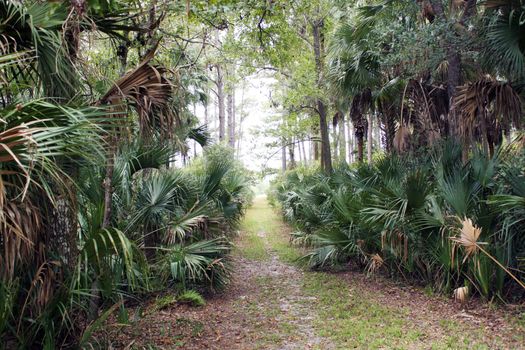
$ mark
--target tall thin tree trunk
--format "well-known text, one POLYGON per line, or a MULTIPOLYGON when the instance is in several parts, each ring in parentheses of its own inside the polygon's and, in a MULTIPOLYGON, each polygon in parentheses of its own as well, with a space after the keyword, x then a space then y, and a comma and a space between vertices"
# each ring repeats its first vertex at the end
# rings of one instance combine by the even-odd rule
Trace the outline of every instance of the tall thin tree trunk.
MULTIPOLYGON (((330 142, 326 114, 326 108, 324 103, 321 98, 318 98, 316 104, 319 117, 319 124, 321 139, 321 165, 323 170, 327 173, 332 173, 332 164, 330 146, 330 142)), ((316 68, 317 82, 318 89, 323 89, 323 82, 324 76, 323 72, 324 68, 324 37, 323 33, 324 23, 322 19, 313 21, 312 25, 313 35, 313 42, 316 68)))
POLYGON ((291 141, 288 147, 289 153, 289 168, 292 169, 296 167, 295 154, 294 139, 292 136, 291 141))
POLYGON ((376 148, 377 151, 381 151, 382 147, 381 142, 381 138, 380 123, 379 118, 376 114, 375 118, 374 129, 374 140, 376 148))
POLYGON ((338 124, 339 126, 339 156, 341 161, 345 161, 346 163, 346 142, 345 123, 345 119, 343 115, 342 117, 338 124))
POLYGON ((219 141, 224 141, 225 137, 225 103, 224 88, 223 73, 220 64, 216 64, 216 71, 217 77, 216 76, 217 93, 218 105, 219 119, 218 117, 219 125, 219 141))
POLYGON ((242 126, 243 128, 244 110, 245 82, 243 82, 242 89, 241 97, 240 112, 239 125, 238 130, 237 151, 237 157, 241 156, 240 155, 240 151, 241 143, 243 135, 243 131, 242 126))
POLYGON ((332 141, 334 159, 339 160, 339 135, 337 130, 338 122, 339 121, 335 120, 339 118, 339 112, 336 112, 333 118, 334 118, 332 124, 332 135, 333 143, 332 141))
POLYGON ((299 164, 302 164, 303 162, 303 154, 301 152, 301 143, 299 140, 297 143, 297 157, 299 160, 299 164))
POLYGON ((235 113, 234 98, 235 90, 233 90, 228 93, 227 97, 228 123, 228 142, 229 146, 233 149, 235 149, 235 113))
POLYGON ((304 141, 305 140, 301 141, 302 147, 303 156, 304 164, 307 165, 308 163, 308 159, 306 153, 306 145, 304 141))
POLYGON ((215 132, 218 132, 218 99, 214 99, 213 104, 213 119, 212 117, 213 123, 213 128, 215 132))
POLYGON ((356 135, 357 147, 357 159, 359 162, 363 162, 364 158, 364 138, 365 137, 356 135))
POLYGON ((347 121, 347 135, 348 141, 347 139, 348 149, 348 160, 350 164, 353 163, 354 160, 353 155, 354 148, 353 141, 353 130, 350 118, 350 116, 347 121))
POLYGON ((315 130, 315 139, 316 140, 312 141, 313 155, 313 159, 316 161, 318 161, 320 157, 320 147, 318 138, 319 136, 318 130, 315 130))
POLYGON ((373 122, 372 113, 369 113, 368 118, 367 140, 367 159, 369 164, 371 164, 372 160, 372 155, 373 135, 373 122))
POLYGON ((286 141, 283 137, 282 139, 281 154, 281 162, 282 170, 283 174, 285 172, 287 168, 286 149, 286 141))
MULTIPOLYGON (((209 109, 208 111, 209 105, 209 101, 207 98, 206 101, 203 103, 204 107, 204 123, 207 127, 209 120, 209 109)), ((208 93, 207 89, 206 91, 206 95, 208 93)))

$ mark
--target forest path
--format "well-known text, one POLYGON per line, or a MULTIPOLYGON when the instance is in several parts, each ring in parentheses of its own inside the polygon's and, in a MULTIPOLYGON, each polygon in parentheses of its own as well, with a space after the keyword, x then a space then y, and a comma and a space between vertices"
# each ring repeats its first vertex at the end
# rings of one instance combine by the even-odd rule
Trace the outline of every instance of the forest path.
MULTIPOLYGON (((502 312, 477 304, 475 310, 465 311, 446 298, 432 295, 421 289, 397 284, 381 277, 368 278, 361 273, 348 271, 339 273, 311 272, 297 266, 296 259, 305 253, 289 244, 289 227, 283 223, 278 213, 271 208, 264 197, 258 197, 244 219, 233 257, 234 274, 231 286, 224 293, 208 300, 206 306, 198 307, 176 305, 149 313, 128 327, 120 328, 114 348, 145 349, 328 349, 525 349, 525 323, 510 322, 502 312)), ((143 309, 155 309, 152 305, 142 305, 143 309)))

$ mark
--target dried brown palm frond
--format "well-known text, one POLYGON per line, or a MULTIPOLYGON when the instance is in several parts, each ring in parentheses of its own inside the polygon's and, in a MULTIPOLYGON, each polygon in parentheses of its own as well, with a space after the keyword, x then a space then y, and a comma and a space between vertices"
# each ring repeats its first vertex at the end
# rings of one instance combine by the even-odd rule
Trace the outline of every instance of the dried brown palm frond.
POLYGON ((11 280, 14 276, 17 263, 26 263, 34 259, 36 246, 38 241, 38 234, 42 226, 40 211, 27 200, 23 202, 10 200, 3 205, 0 209, 0 238, 2 250, 0 252, 0 277, 5 280, 11 280))
POLYGON ((384 262, 384 261, 380 255, 376 253, 376 254, 371 255, 367 266, 366 271, 369 274, 375 273, 377 271, 383 266, 384 262))
MULTIPOLYGON (((27 309, 28 310, 30 317, 34 319, 40 316, 40 315, 48 304, 51 301, 56 290, 56 285, 60 277, 56 272, 61 270, 59 268, 61 263, 57 261, 46 261, 37 264, 38 268, 33 278, 20 312, 20 315, 25 315, 27 309)), ((19 331, 25 317, 19 317, 18 320, 17 331, 19 331)), ((40 255, 44 256, 45 246, 39 247, 40 255)))
POLYGON ((460 220, 462 225, 459 236, 451 237, 450 238, 453 242, 457 243, 463 247, 464 247, 466 253, 464 258, 463 263, 470 257, 474 256, 479 250, 494 262, 501 268, 513 279, 523 288, 525 289, 525 284, 518 278, 506 267, 481 246, 487 243, 482 242, 478 242, 479 237, 481 233, 481 228, 474 225, 470 219, 467 218, 460 220))
POLYGON ((460 287, 455 289, 453 293, 455 301, 459 302, 463 305, 464 304, 468 301, 469 297, 469 288, 466 286, 462 287, 460 287))
POLYGON ((465 256, 464 261, 469 257, 474 255, 477 253, 479 245, 478 244, 478 240, 481 233, 481 229, 473 224, 471 219, 466 218, 462 220, 462 226, 459 237, 453 237, 452 240, 457 243, 464 247, 465 251, 465 256))
POLYGON ((410 140, 410 136, 411 134, 409 129, 408 126, 404 125, 400 125, 397 130, 394 137, 393 145, 394 149, 398 152, 404 152, 409 149, 410 140))
POLYGON ((32 137, 42 128, 31 127, 30 122, 12 127, 0 132, 0 181, 0 277, 5 280, 11 280, 14 276, 17 263, 26 263, 33 259, 35 254, 35 247, 38 241, 38 233, 42 226, 40 211, 27 196, 28 190, 31 183, 31 174, 34 164, 27 161, 29 154, 39 147, 32 137))
POLYGON ((448 134, 449 127, 448 123, 449 101, 446 90, 442 87, 422 83, 413 79, 408 82, 405 92, 406 108, 409 113, 405 113, 400 122, 413 128, 414 145, 419 146, 432 145, 444 135, 448 134))
POLYGON ((508 130, 513 126, 519 129, 522 110, 521 100, 519 95, 514 89, 510 83, 498 81, 489 77, 485 77, 475 82, 467 84, 458 88, 454 101, 454 107, 460 119, 458 122, 460 134, 466 140, 472 140, 481 138, 487 148, 493 149, 494 145, 500 142, 504 130, 508 130))
POLYGON ((417 0, 417 3, 420 5, 421 9, 421 16, 422 18, 428 20, 431 24, 434 20, 435 18, 435 13, 429 0, 417 0))
POLYGON ((127 73, 118 80, 113 86, 99 101, 100 104, 108 104, 116 106, 120 105, 124 100, 132 104, 139 116, 139 123, 142 134, 147 137, 152 135, 156 131, 165 136, 171 137, 174 125, 178 122, 177 116, 170 107, 170 99, 172 95, 172 86, 165 77, 166 69, 162 67, 156 66, 150 64, 152 58, 155 50, 151 50, 142 63, 136 68, 127 73))
POLYGON ((399 230, 395 230, 393 231, 383 231, 381 234, 381 249, 385 250, 388 246, 396 255, 401 257, 404 262, 408 259, 408 236, 403 232, 399 230))

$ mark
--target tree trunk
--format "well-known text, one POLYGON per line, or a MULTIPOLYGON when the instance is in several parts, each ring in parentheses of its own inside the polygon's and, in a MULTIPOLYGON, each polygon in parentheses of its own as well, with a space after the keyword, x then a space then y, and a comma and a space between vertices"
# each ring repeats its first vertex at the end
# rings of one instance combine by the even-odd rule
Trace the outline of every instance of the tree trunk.
MULTIPOLYGON (((461 82, 461 58, 459 49, 451 39, 454 35, 459 36, 455 29, 452 35, 447 35, 447 39, 442 40, 442 44, 445 47, 448 66, 447 69, 447 94, 448 94, 450 110, 449 115, 449 120, 451 123, 451 128, 452 134, 458 134, 457 125, 454 115, 452 100, 455 95, 457 86, 459 86, 461 82)), ((462 15, 458 23, 463 26, 472 16, 476 11, 477 0, 465 0, 463 6, 464 6, 462 15)), ((437 18, 444 24, 447 20, 443 5, 442 0, 430 0, 431 6, 437 18)))
POLYGON ((338 124, 339 112, 335 112, 332 123, 332 141, 334 158, 338 161, 339 161, 339 135, 337 129, 338 124))
POLYGON ((357 147, 358 155, 358 159, 356 159, 360 162, 363 162, 364 160, 364 135, 360 134, 362 135, 356 135, 357 147))
POLYGON ((353 129, 350 118, 348 118, 347 123, 349 125, 347 125, 348 151, 348 160, 350 164, 353 163, 354 159, 353 154, 354 150, 353 137, 353 129))
POLYGON ((293 136, 289 145, 288 144, 289 156, 289 168, 292 169, 296 167, 295 154, 295 146, 293 136))
MULTIPOLYGON (((321 139, 321 168, 327 173, 332 173, 332 166, 329 135, 326 117, 326 108, 324 103, 321 98, 318 98, 316 103, 319 116, 319 124, 321 139)), ((323 90, 324 50, 324 36, 322 32, 324 25, 323 20, 315 20, 312 24, 314 46, 314 50, 317 79, 318 89, 323 90)))
POLYGON ((281 154, 281 160, 282 170, 283 174, 285 172, 287 168, 286 151, 286 141, 283 137, 282 141, 281 154))
POLYGON ((228 144, 233 150, 235 147, 235 114, 234 109, 235 111, 234 104, 234 91, 228 93, 227 98, 228 126, 228 144))
POLYGON ((339 142, 339 156, 341 161, 345 161, 346 163, 346 140, 345 123, 345 119, 343 115, 342 116, 338 124, 339 128, 339 138, 338 136, 339 142))
POLYGON ((225 105, 224 86, 223 75, 221 66, 218 63, 216 66, 216 70, 217 78, 216 76, 217 94, 218 103, 219 123, 219 141, 224 141, 225 137, 225 105))
POLYGON ((376 121, 374 124, 374 140, 376 148, 377 151, 381 151, 382 147, 381 140, 382 142, 381 135, 381 131, 380 122, 378 117, 376 114, 376 121))
POLYGON ((204 105, 204 124, 207 125, 208 123, 209 116, 207 115, 209 114, 208 107, 208 103, 207 101, 204 105))
POLYGON ((302 148, 304 164, 307 165, 308 163, 308 159, 306 153, 306 145, 304 141, 299 142, 302 144, 302 148))
POLYGON ((372 113, 369 113, 368 120, 367 139, 367 159, 369 164, 371 164, 372 160, 372 156, 373 136, 373 122, 372 113))
MULTIPOLYGON (((103 215, 102 230, 111 226, 112 202, 112 195, 113 191, 112 184, 112 180, 114 168, 114 154, 115 152, 114 147, 110 145, 110 149, 108 151, 106 163, 106 171, 105 178, 103 183, 104 191, 104 213, 103 215)), ((113 145, 113 140, 109 143, 113 145)))
POLYGON ((241 156, 240 155, 240 149, 241 143, 243 136, 243 130, 244 108, 244 100, 245 88, 245 84, 243 81, 241 97, 240 110, 240 114, 238 131, 237 150, 237 157, 241 156))
POLYGON ((297 142, 297 146, 298 162, 300 164, 302 164, 303 161, 302 156, 301 147, 301 143, 299 142, 297 142))
POLYGON ((313 153, 313 160, 317 162, 319 160, 320 156, 320 150, 318 138, 319 138, 319 134, 318 130, 315 130, 314 135, 315 135, 315 139, 316 140, 312 141, 313 153))

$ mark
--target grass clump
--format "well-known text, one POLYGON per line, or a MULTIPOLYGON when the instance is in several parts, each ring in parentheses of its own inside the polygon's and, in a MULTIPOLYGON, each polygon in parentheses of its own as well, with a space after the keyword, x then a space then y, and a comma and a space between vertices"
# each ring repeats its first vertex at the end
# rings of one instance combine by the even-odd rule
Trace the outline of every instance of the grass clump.
POLYGON ((177 297, 171 294, 169 294, 159 297, 156 298, 153 309, 156 311, 162 310, 167 308, 177 303, 177 297))
POLYGON ((190 306, 198 307, 206 305, 206 302, 203 296, 197 292, 193 290, 187 290, 183 292, 177 297, 177 302, 192 305, 190 306))

